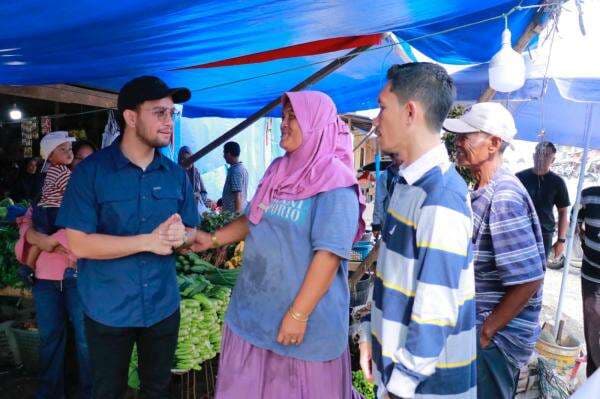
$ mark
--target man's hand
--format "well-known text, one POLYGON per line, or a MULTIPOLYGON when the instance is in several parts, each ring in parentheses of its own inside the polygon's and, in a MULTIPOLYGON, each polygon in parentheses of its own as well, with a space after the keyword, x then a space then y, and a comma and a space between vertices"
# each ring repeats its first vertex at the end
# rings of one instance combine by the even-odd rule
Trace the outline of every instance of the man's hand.
POLYGON ((372 346, 370 342, 364 341, 359 344, 360 358, 360 366, 366 380, 372 383, 374 379, 372 373, 372 346))
POLYGON ((172 243, 173 249, 181 246, 185 243, 186 237, 186 231, 185 227, 182 222, 181 216, 178 213, 174 214, 159 226, 159 228, 166 240, 172 243))
POLYGON ((213 247, 212 241, 211 234, 203 231, 197 231, 196 234, 194 243, 191 247, 192 252, 203 252, 213 247))
POLYGON ((490 322, 489 324, 488 319, 486 319, 483 324, 481 330, 480 339, 480 345, 482 349, 485 349, 490 343, 492 339, 495 334, 495 332, 490 326, 490 322))
POLYGON ((173 248, 180 246, 185 242, 185 228, 181 222, 181 218, 178 214, 174 214, 158 226, 152 233, 147 236, 147 251, 160 255, 169 255, 173 253, 173 248))
POLYGON ((557 241, 553 246, 553 250, 555 259, 561 258, 559 257, 563 255, 565 248, 565 243, 557 241))

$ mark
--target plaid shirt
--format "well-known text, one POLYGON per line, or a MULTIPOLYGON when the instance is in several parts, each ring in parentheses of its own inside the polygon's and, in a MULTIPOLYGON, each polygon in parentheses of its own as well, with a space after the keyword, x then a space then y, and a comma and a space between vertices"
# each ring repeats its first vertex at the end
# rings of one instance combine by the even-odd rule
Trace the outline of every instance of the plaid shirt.
MULTIPOLYGON (((474 245, 476 294, 477 323, 478 329, 505 295, 507 287, 543 279, 545 270, 545 255, 540 224, 533 204, 527 192, 518 179, 503 167, 495 175, 488 185, 471 193, 474 224, 473 241, 474 245)), ((520 367, 528 361, 540 332, 539 317, 542 305, 542 287, 538 291, 519 314, 494 336, 493 341, 514 364, 520 367)))

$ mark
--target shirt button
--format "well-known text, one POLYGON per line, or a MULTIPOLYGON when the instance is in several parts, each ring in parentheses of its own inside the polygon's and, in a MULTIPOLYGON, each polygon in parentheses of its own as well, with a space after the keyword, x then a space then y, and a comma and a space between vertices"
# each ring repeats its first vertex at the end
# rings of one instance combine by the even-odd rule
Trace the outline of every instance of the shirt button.
POLYGON ((146 221, 146 218, 142 217, 144 218, 141 218, 141 221, 144 222, 146 221))
POLYGON ((147 286, 148 288, 148 284, 146 283, 142 285, 146 288, 147 286))
POLYGON ((143 195, 142 198, 144 200, 148 199, 147 198, 147 196, 143 195))

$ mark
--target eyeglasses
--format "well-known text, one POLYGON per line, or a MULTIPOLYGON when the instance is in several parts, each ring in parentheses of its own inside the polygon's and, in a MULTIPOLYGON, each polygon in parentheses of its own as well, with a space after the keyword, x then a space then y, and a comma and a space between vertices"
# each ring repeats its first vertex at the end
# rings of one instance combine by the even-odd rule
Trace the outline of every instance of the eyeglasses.
POLYGON ((170 117, 170 121, 181 116, 181 112, 173 108, 161 107, 157 107, 150 110, 153 115, 160 121, 162 122, 166 122, 170 117))

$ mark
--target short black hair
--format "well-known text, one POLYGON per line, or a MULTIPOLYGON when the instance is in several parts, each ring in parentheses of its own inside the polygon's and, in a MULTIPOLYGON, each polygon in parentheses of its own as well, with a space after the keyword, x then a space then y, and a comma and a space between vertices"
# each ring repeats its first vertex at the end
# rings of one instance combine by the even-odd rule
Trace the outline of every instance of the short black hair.
POLYGON ((454 101, 456 94, 455 84, 444 68, 436 64, 427 62, 416 62, 399 65, 394 65, 387 71, 387 78, 391 84, 391 91, 396 94, 401 103, 413 100, 419 101, 425 109, 425 116, 428 127, 437 132, 441 131, 442 125, 448 114, 454 101))
POLYGON ((548 150, 548 149, 554 154, 558 153, 557 152, 557 149, 555 145, 551 142, 547 141, 543 141, 539 143, 538 143, 536 147, 536 151, 542 149, 548 150))
POLYGON ((236 142, 231 141, 233 142, 227 142, 224 146, 224 153, 229 154, 235 157, 239 157, 241 152, 241 150, 240 145, 236 142))

